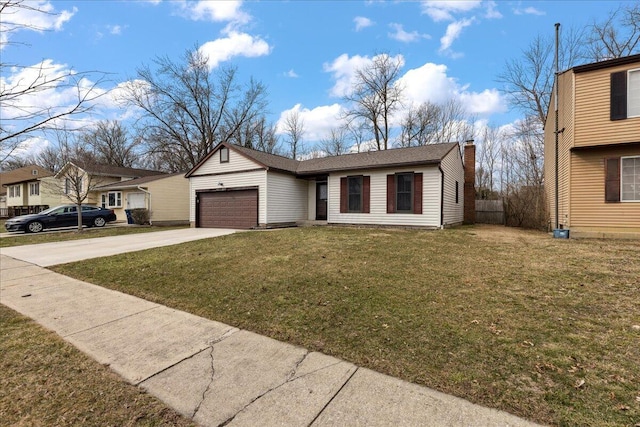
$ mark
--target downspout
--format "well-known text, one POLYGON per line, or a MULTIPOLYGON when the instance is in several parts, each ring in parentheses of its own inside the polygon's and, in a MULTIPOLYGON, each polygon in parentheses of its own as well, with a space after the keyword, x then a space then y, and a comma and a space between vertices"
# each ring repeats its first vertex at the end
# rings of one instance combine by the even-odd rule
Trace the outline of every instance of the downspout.
POLYGON ((151 193, 148 191, 144 189, 139 186, 137 186, 137 189, 147 194, 149 203, 148 202, 149 220, 149 224, 152 225, 151 214, 151 193))
POLYGON ((442 168, 441 163, 438 168, 441 174, 441 182, 440 203, 440 229, 444 229, 444 172, 442 168))
POLYGON ((559 229, 559 173, 558 169, 559 165, 559 127, 558 96, 559 92, 558 87, 559 63, 558 59, 559 51, 559 31, 560 23, 555 23, 555 67, 554 90, 555 127, 554 131, 555 137, 555 209, 555 229, 559 229))

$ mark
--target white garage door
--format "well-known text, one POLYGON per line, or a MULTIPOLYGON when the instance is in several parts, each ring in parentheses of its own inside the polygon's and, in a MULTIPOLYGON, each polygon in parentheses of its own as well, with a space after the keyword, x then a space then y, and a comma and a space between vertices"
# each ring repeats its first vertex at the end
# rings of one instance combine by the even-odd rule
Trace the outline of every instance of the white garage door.
POLYGON ((145 197, 145 193, 130 193, 127 197, 127 209, 146 208, 145 197))

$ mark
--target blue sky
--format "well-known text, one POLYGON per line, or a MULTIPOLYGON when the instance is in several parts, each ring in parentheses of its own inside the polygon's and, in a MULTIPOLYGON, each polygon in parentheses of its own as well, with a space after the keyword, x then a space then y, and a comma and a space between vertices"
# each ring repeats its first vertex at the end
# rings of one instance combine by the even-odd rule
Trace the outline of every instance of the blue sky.
MULTIPOLYGON (((159 55, 178 60, 186 49, 197 47, 209 54, 212 68, 224 64, 237 65, 242 81, 252 76, 266 85, 269 93, 270 119, 275 123, 287 110, 298 109, 305 122, 307 139, 322 138, 333 123, 353 71, 379 53, 385 52, 403 59, 402 77, 410 97, 417 101, 442 102, 455 97, 465 103, 475 118, 495 125, 508 125, 521 115, 510 110, 496 80, 506 60, 518 57, 537 34, 554 35, 554 22, 560 22, 563 28, 587 26, 624 2, 610 1, 495 1, 480 0, 460 1, 218 1, 105 1, 31 1, 57 14, 43 17, 16 15, 10 19, 34 23, 44 31, 21 31, 10 34, 10 41, 22 43, 6 45, 0 52, 3 62, 35 65, 43 61, 60 70, 71 68, 80 71, 96 70, 111 73, 103 90, 112 90, 125 81, 135 78, 136 68, 159 55)), ((136 112, 126 111, 107 96, 103 98, 95 116, 86 120, 130 117, 136 112)), ((64 102, 65 95, 54 91, 44 95, 36 102, 64 102)), ((5 69, 2 76, 3 85, 18 81, 18 76, 5 69)), ((33 144, 45 144, 44 139, 33 144)))

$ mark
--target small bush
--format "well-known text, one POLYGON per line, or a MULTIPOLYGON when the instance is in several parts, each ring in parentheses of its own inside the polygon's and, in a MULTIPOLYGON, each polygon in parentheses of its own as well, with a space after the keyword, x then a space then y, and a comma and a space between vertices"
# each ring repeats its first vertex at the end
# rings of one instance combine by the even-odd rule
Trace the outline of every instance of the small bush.
POLYGON ((142 208, 136 208, 131 211, 131 216, 133 220, 134 224, 141 225, 151 224, 150 223, 150 212, 148 209, 142 208))

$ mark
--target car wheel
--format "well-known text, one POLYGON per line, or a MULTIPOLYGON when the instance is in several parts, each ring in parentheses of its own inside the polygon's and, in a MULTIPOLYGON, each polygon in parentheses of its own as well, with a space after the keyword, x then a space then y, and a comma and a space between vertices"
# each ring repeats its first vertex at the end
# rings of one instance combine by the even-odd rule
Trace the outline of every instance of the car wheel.
POLYGON ((27 224, 26 231, 30 233, 37 233, 42 231, 44 227, 42 223, 38 221, 34 221, 27 224))
POLYGON ((96 227, 103 227, 106 223, 105 219, 102 217, 96 217, 93 221, 93 225, 96 227))

